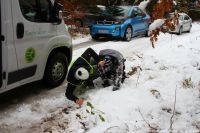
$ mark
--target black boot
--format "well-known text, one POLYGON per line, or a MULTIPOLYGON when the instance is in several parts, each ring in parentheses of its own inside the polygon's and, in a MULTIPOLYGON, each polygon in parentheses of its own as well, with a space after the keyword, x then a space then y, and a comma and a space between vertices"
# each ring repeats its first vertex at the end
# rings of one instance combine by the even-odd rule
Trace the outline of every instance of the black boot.
POLYGON ((107 87, 111 85, 110 84, 108 80, 105 80, 103 84, 102 83, 103 87, 107 87))

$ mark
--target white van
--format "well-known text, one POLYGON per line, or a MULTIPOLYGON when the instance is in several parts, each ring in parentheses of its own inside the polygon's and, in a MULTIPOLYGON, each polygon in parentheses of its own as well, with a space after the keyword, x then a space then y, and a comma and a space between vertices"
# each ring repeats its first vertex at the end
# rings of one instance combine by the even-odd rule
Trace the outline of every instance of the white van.
POLYGON ((2 93, 13 88, 38 80, 44 79, 47 84, 54 87, 60 85, 64 80, 66 76, 68 68, 68 64, 71 62, 72 54, 72 41, 68 31, 65 26, 64 21, 58 17, 60 6, 59 4, 50 0, 0 0, 0 39, 0 93, 2 93))

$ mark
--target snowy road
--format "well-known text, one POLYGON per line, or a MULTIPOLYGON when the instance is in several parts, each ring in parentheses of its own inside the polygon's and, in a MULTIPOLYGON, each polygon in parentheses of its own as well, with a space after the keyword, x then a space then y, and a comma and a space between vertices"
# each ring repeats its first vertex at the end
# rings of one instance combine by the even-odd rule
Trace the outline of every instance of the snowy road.
MULTIPOLYGON (((132 67, 140 66, 142 70, 131 76, 125 83, 119 91, 112 92, 112 87, 91 90, 82 96, 89 101, 98 109, 102 111, 106 122, 102 122, 94 115, 90 115, 86 113, 87 106, 85 105, 81 108, 77 108, 73 103, 65 99, 64 94, 66 82, 61 86, 52 90, 49 90, 42 86, 40 87, 33 85, 28 86, 24 88, 25 94, 17 94, 12 98, 6 101, 10 96, 1 100, 0 111, 0 132, 17 132, 21 133, 26 132, 65 132, 80 133, 87 132, 91 133, 114 132, 125 133, 157 131, 160 132, 169 132, 170 118, 175 112, 173 128, 173 132, 196 132, 200 131, 200 76, 200 24, 194 23, 191 33, 185 33, 179 36, 178 35, 162 34, 160 36, 155 49, 152 48, 148 38, 135 38, 129 42, 125 42, 118 40, 112 40, 93 42, 94 41, 84 42, 79 45, 75 45, 74 58, 78 57, 88 46, 94 48, 97 52, 105 48, 112 48, 120 51, 127 60, 126 65, 126 72, 130 71, 132 67), (173 109, 176 87, 177 89, 176 110, 173 109), (62 109, 66 106, 67 111, 63 113, 62 109), (35 91, 30 91, 33 87, 35 91), (150 129, 150 126, 155 127, 150 129), (151 124, 149 127, 147 123, 151 124)), ((21 91, 16 93, 23 93, 21 91)))

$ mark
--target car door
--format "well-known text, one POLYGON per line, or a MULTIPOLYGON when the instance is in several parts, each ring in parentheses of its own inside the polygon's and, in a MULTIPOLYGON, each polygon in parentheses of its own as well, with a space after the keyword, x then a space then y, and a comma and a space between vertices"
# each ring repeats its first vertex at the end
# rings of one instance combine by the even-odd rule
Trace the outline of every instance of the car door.
POLYGON ((45 52, 48 52, 46 46, 49 41, 49 38, 52 37, 57 34, 56 25, 53 25, 50 21, 50 8, 51 4, 50 0, 12 0, 12 12, 13 16, 17 16, 18 17, 13 17, 13 26, 15 30, 14 33, 14 42, 16 49, 18 64, 18 68, 19 68, 18 72, 17 72, 13 74, 18 75, 20 76, 14 78, 12 82, 20 81, 25 82, 30 81, 35 78, 43 76, 43 72, 39 71, 43 68, 45 61, 45 52))
POLYGON ((185 31, 189 30, 190 26, 190 20, 189 16, 185 15, 184 14, 183 27, 184 32, 185 31))
POLYGON ((149 20, 147 19, 149 19, 146 15, 140 8, 136 7, 137 9, 137 15, 138 13, 140 23, 139 24, 139 31, 141 32, 145 32, 146 31, 149 24, 148 23, 149 20))
POLYGON ((132 8, 131 19, 131 23, 133 32, 133 36, 137 35, 138 33, 139 31, 140 33, 141 25, 141 16, 137 15, 137 8, 135 7, 132 8))

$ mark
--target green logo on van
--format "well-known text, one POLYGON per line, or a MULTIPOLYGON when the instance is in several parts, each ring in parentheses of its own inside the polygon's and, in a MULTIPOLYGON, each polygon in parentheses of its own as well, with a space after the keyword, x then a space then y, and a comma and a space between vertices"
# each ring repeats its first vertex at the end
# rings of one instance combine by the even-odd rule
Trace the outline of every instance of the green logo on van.
POLYGON ((26 50, 25 57, 26 61, 29 63, 33 61, 35 57, 35 49, 33 48, 29 48, 26 50))

